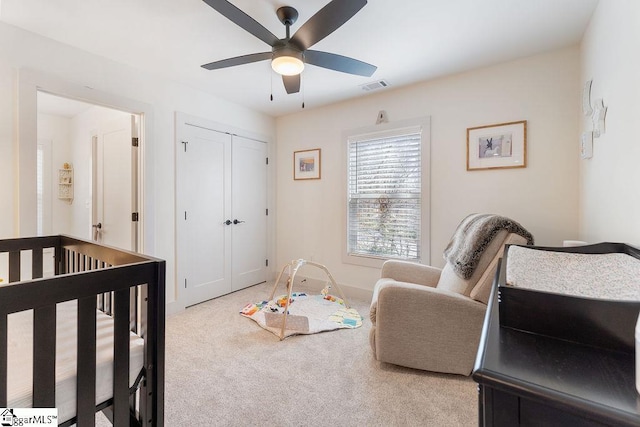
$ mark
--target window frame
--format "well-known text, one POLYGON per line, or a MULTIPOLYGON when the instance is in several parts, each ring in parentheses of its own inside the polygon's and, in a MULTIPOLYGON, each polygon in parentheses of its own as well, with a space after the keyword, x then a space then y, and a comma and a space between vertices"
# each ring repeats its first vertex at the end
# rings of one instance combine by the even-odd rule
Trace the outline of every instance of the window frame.
POLYGON ((376 268, 380 268, 386 260, 399 258, 381 257, 369 255, 348 254, 349 212, 349 177, 348 173, 349 161, 349 141, 355 139, 376 138, 401 134, 411 130, 419 130, 421 134, 421 213, 420 236, 420 256, 417 262, 430 263, 430 146, 430 117, 421 117, 423 118, 412 119, 349 130, 343 132, 343 165, 342 169, 344 186, 342 222, 343 222, 342 235, 342 259, 344 263, 376 268))

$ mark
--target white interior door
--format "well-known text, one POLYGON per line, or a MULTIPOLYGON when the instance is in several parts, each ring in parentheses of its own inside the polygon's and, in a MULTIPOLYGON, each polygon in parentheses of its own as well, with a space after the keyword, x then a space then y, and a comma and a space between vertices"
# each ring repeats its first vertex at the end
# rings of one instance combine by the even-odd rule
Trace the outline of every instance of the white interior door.
POLYGON ((183 125, 177 150, 178 281, 179 286, 184 286, 185 305, 189 306, 231 292, 230 241, 231 226, 225 223, 231 213, 229 200, 231 179, 230 170, 231 151, 229 135, 190 125, 183 125))
POLYGON ((129 250, 136 250, 134 243, 137 239, 137 222, 132 221, 132 213, 136 211, 136 192, 132 189, 137 188, 137 166, 135 162, 136 158, 133 154, 132 137, 135 124, 135 117, 128 114, 122 114, 121 118, 109 121, 92 140, 94 150, 93 159, 93 195, 92 224, 94 240, 107 245, 129 250))
POLYGON ((177 266, 178 286, 183 288, 185 305, 189 306, 266 280, 267 238, 267 187, 266 144, 253 140, 186 123, 178 123, 178 137, 176 153, 177 189, 177 266))
POLYGON ((266 281, 267 227, 267 168, 266 161, 268 144, 234 135, 232 141, 233 148, 232 155, 232 210, 233 214, 232 245, 232 287, 234 291, 266 281))

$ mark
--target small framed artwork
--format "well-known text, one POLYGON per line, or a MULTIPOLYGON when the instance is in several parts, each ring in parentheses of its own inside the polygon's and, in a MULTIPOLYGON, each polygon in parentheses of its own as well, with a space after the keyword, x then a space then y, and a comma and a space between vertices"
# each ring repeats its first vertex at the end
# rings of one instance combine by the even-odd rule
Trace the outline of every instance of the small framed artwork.
POLYGON ((467 129, 467 170, 474 170, 508 168, 521 168, 526 167, 526 145, 527 121, 518 121, 477 127, 467 129))
POLYGON ((321 149, 317 149, 314 149, 294 152, 294 156, 293 160, 294 166, 294 180, 298 180, 321 179, 321 149))

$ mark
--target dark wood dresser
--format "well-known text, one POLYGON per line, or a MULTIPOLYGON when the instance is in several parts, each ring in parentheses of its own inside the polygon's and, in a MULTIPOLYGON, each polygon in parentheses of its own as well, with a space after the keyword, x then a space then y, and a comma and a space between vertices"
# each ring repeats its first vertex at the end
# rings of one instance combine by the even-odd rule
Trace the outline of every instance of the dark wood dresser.
POLYGON ((640 426, 640 397, 635 388, 635 358, 633 353, 608 350, 502 326, 500 321, 498 276, 489 303, 477 358, 472 377, 479 385, 479 426, 486 426, 640 426))

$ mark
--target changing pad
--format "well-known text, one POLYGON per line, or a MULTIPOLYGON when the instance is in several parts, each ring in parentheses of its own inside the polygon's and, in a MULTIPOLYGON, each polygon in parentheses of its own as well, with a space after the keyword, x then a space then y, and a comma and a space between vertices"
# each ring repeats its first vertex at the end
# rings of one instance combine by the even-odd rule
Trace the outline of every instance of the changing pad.
POLYGON ((611 253, 595 254, 549 251, 516 246, 510 246, 508 250, 506 280, 508 286, 552 293, 588 298, 628 301, 640 301, 640 260, 624 253, 611 253))

